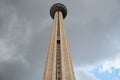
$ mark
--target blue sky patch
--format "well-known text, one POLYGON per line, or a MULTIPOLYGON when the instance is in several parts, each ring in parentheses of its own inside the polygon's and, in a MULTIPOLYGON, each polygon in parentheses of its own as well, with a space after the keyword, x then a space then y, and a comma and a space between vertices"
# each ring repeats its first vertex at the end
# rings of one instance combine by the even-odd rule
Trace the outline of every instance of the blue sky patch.
POLYGON ((120 69, 113 67, 108 68, 111 70, 111 73, 106 70, 107 71, 99 72, 100 67, 101 68, 103 67, 100 65, 96 67, 89 72, 96 76, 96 78, 98 78, 100 80, 120 80, 120 69))

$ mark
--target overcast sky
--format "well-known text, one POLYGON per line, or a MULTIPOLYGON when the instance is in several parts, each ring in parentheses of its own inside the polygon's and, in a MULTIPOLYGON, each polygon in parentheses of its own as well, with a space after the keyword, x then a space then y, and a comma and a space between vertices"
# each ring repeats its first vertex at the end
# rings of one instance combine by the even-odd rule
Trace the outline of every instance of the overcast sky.
POLYGON ((68 10, 68 14, 65 20, 64 19, 66 29, 67 31, 67 35, 70 47, 70 50, 76 78, 76 80, 120 80, 120 0, 0 0, 0 80, 42 80, 45 64, 50 36, 52 27, 52 23, 53 21, 49 14, 50 7, 55 3, 59 3, 58 2, 62 3, 66 6, 68 10))

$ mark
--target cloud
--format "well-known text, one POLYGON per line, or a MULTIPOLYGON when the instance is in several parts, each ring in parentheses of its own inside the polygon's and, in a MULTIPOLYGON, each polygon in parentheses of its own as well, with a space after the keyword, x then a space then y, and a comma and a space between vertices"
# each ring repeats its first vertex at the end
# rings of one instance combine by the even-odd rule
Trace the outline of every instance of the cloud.
POLYGON ((42 79, 42 76, 45 63, 45 58, 47 51, 50 35, 50 31, 52 26, 50 27, 51 24, 50 19, 46 18, 46 17, 43 19, 37 22, 32 22, 25 17, 20 15, 19 11, 17 11, 18 9, 14 6, 16 5, 10 5, 12 4, 5 1, 0 1, 0 23, 1 21, 0 28, 0 80, 35 80, 33 79, 38 80, 42 79), (44 54, 45 52, 46 54, 44 54), (47 34, 44 34, 45 33, 47 34))
POLYGON ((90 80, 105 80, 103 79, 110 80, 119 80, 120 76, 119 74, 120 74, 119 70, 120 72, 120 55, 119 54, 114 57, 110 59, 106 59, 105 61, 100 62, 96 64, 92 64, 83 66, 75 65, 74 70, 75 70, 76 78, 78 80, 82 79, 83 80, 89 79, 90 80))
POLYGON ((83 67, 75 66, 75 70, 76 78, 78 80, 98 80, 93 74, 89 73, 89 71, 90 67, 86 66, 85 68, 85 66, 83 67))
POLYGON ((120 69, 120 55, 117 55, 117 56, 112 59, 113 60, 105 61, 106 62, 102 63, 102 67, 99 68, 99 72, 101 73, 106 71, 112 74, 112 68, 119 69, 120 69))
POLYGON ((8 61, 13 60, 19 59, 17 60, 21 59, 19 60, 22 61, 24 64, 25 61, 23 57, 24 56, 19 55, 15 55, 16 49, 14 48, 17 48, 13 45, 9 45, 5 43, 5 42, 1 40, 0 43, 0 62, 8 61))
POLYGON ((90 74, 92 74, 98 78, 98 79, 102 80, 106 79, 104 80, 119 80, 120 76, 119 77, 120 69, 120 55, 119 54, 114 57, 110 59, 105 59, 107 60, 100 62, 102 63, 97 64, 90 68, 92 69, 89 70, 90 74))
MULTIPOLYGON (((119 50, 117 47, 120 45, 118 44, 116 45, 112 42, 116 41, 119 41, 119 36, 120 32, 118 31, 120 28, 120 27, 118 27, 120 24, 120 13, 119 9, 120 9, 119 1, 115 0, 82 0, 78 1, 78 4, 74 5, 70 4, 69 9, 70 7, 69 12, 70 10, 68 17, 67 17, 65 22, 68 34, 68 38, 69 40, 71 53, 73 58, 74 64, 78 64, 82 65, 89 64, 95 64, 101 61, 116 55, 119 54, 119 50), (72 9, 73 8, 75 8, 79 10, 72 9), (114 41, 112 40, 114 39, 114 41), (79 6, 79 9, 78 8, 79 6)), ((76 2, 72 3, 75 4, 75 3, 76 2)))
POLYGON ((7 3, 0 2, 0 19, 2 22, 0 25, 1 25, 0 30, 0 80, 17 80, 15 79, 20 80, 24 75, 21 73, 26 73, 28 71, 29 67, 29 63, 26 59, 24 55, 24 53, 18 51, 23 49, 20 48, 19 50, 20 45, 26 45, 30 42, 28 41, 30 37, 29 34, 30 34, 29 31, 26 31, 30 29, 28 29, 24 31, 24 27, 23 29, 20 28, 22 28, 21 26, 25 27, 21 24, 22 22, 23 21, 19 20, 15 9, 14 7, 6 4, 7 3))

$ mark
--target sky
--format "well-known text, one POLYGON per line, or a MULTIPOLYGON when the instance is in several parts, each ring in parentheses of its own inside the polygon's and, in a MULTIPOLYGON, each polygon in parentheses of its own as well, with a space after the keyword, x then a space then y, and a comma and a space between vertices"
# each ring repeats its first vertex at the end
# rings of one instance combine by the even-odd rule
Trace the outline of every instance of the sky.
POLYGON ((64 20, 66 31, 67 29, 67 37, 69 42, 73 65, 75 74, 76 80, 120 80, 120 0, 0 0, 0 80, 42 80, 48 48, 52 26, 52 22, 53 22, 52 18, 50 16, 49 11, 51 6, 56 3, 62 3, 66 6, 68 10, 68 14, 65 20, 64 20))

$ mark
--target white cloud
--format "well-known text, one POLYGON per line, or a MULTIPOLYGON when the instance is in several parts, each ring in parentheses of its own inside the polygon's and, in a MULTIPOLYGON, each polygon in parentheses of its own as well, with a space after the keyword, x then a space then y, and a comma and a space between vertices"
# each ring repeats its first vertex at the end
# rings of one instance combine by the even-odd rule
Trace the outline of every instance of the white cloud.
POLYGON ((92 66, 87 66, 81 67, 75 66, 74 71, 75 69, 76 80, 98 80, 94 75, 89 72, 89 71, 92 66))
MULTIPOLYGON (((75 66, 74 70, 75 68, 76 79, 78 80, 82 79, 83 80, 88 80, 86 79, 93 80, 98 80, 100 79, 96 78, 94 74, 90 72, 93 70, 94 72, 94 69, 98 68, 98 72, 101 73, 107 72, 111 74, 115 74, 112 72, 114 72, 112 68, 116 69, 120 69, 120 54, 117 55, 111 59, 107 59, 100 62, 96 64, 92 64, 84 66, 78 66, 80 65, 75 66), (97 66, 101 65, 100 66, 100 67, 97 66)), ((113 80, 119 80, 119 78, 113 78, 113 80)), ((119 76, 120 74, 120 73, 118 74, 119 76)))
POLYGON ((118 55, 112 59, 110 60, 108 60, 102 63, 102 67, 99 68, 99 73, 107 71, 107 72, 112 73, 112 68, 119 69, 120 69, 120 54, 118 55))

